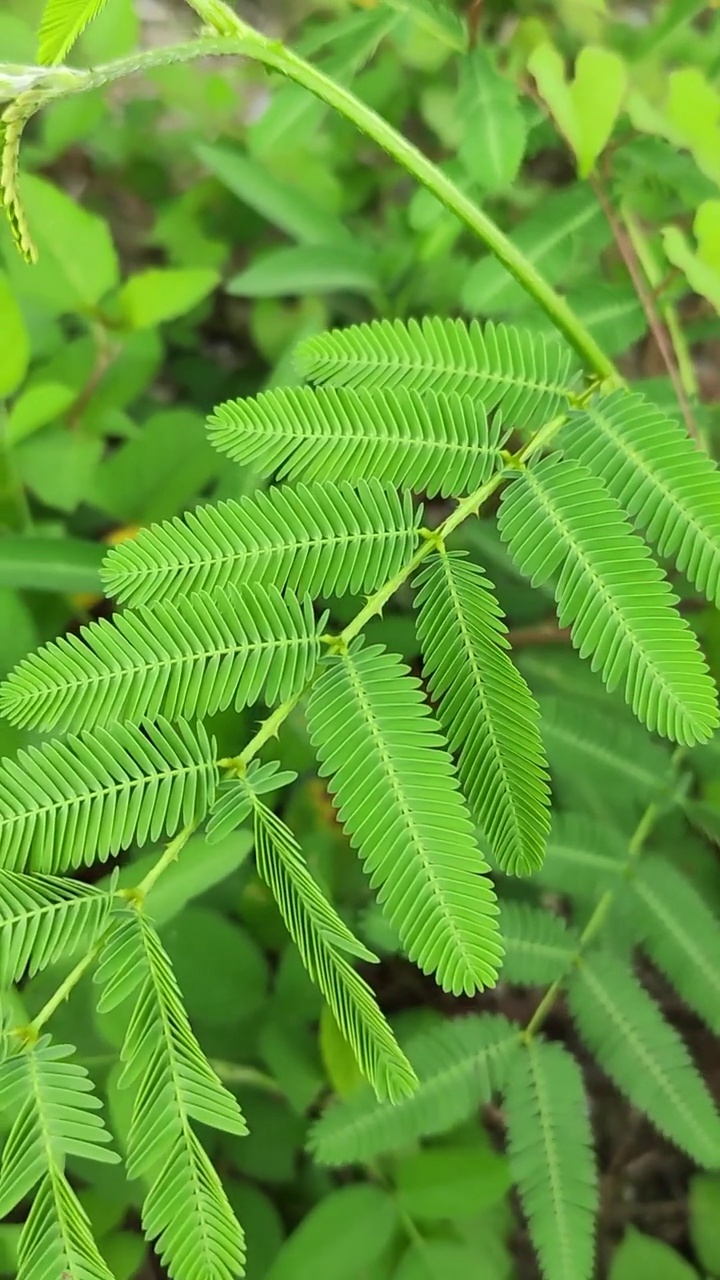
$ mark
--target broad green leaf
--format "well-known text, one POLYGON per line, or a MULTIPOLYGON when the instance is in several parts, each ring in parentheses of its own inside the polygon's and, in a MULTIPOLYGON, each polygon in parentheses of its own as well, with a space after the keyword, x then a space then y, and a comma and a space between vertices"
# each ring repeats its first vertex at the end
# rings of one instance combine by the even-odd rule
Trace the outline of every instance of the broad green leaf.
POLYGON ((695 1174, 690 1181, 689 1198, 689 1231, 694 1250, 702 1267, 713 1276, 720 1276, 720 1177, 716 1174, 695 1174))
POLYGON ((93 22, 86 27, 80 39, 79 50, 82 55, 83 65, 94 66, 131 53, 138 49, 140 33, 140 6, 133 0, 113 0, 99 11, 93 22))
POLYGON ((396 1193, 399 1206, 413 1219, 429 1221, 471 1218, 473 1214, 500 1201, 510 1189, 511 1181, 507 1159, 493 1150, 488 1142, 470 1145, 431 1148, 408 1157, 396 1166, 395 1175, 396 1193))
POLYGON ((706 200, 698 208, 694 222, 694 231, 698 244, 698 255, 703 262, 716 271, 720 276, 720 200, 706 200))
POLYGON ((64 61, 66 55, 84 29, 102 10, 107 0, 46 0, 39 31, 39 44, 38 61, 43 64, 56 64, 64 61))
POLYGON ((310 293, 327 293, 342 291, 365 294, 372 293, 378 286, 377 272, 371 256, 365 251, 352 246, 342 247, 333 244, 279 248, 265 254, 228 282, 227 291, 234 296, 249 297, 279 297, 310 293))
MULTIPOLYGON (((589 289, 580 288, 568 290, 567 300, 572 309, 607 354, 613 356, 626 352, 647 330, 647 319, 635 291, 631 285, 597 280, 589 289)), ((518 323, 523 323, 551 338, 555 337, 556 331, 551 321, 539 308, 534 307, 524 316, 518 316, 518 323)))
POLYGON ((337 242, 348 243, 349 235, 342 223, 314 204, 302 193, 289 184, 275 177, 265 164, 242 152, 228 147, 201 144, 196 147, 196 154, 209 171, 229 190, 268 221, 302 244, 330 245, 337 242))
POLYGON ((201 1025, 212 1027, 237 1026, 242 1019, 258 1011, 266 999, 268 980, 267 964, 261 951, 247 933, 227 917, 205 906, 193 904, 181 912, 163 932, 163 941, 169 955, 191 1019, 201 1025))
POLYGON ((267 1280, 356 1280, 365 1273, 369 1275, 389 1245, 399 1224, 396 1207, 391 1197, 377 1187, 367 1184, 355 1184, 333 1192, 320 1201, 305 1217, 285 1244, 267 1276, 267 1280))
POLYGON ((0 586, 63 593, 101 594, 100 566, 106 550, 99 544, 70 538, 60 539, 34 537, 6 537, 0 540, 0 586))
POLYGON ((24 319, 10 284, 5 274, 0 270, 0 339, 2 344, 0 352, 0 401, 14 394, 25 378, 30 358, 30 343, 24 319))
POLYGON ((520 106, 516 89, 510 80, 498 71, 495 61, 486 48, 477 47, 462 61, 457 108, 462 130, 459 154, 465 169, 489 193, 504 191, 516 178, 524 153, 527 136, 525 116, 520 106))
POLYGON ((37 264, 31 266, 16 258, 9 262, 10 276, 26 291, 52 307, 55 314, 92 310, 119 281, 119 265, 110 232, 105 221, 83 208, 57 187, 36 175, 24 175, 22 181, 23 203, 40 256, 37 264))
POLYGON ((690 150, 701 170, 716 181, 720 181, 720 92, 713 86, 701 68, 694 66, 681 68, 671 72, 668 82, 669 88, 665 111, 676 141, 690 150))
POLYGON ((11 444, 15 444, 62 416, 77 397, 74 389, 57 382, 39 383, 27 387, 16 399, 8 415, 8 439, 11 444))
POLYGON ((700 255, 691 248, 683 232, 675 226, 667 226, 662 231, 663 246, 667 259, 683 273, 693 291, 708 300, 716 311, 720 312, 720 269, 702 259, 700 255))
POLYGON ((432 1238, 419 1240, 408 1248, 397 1268, 392 1274, 392 1280, 472 1280, 507 1280, 508 1274, 506 1269, 488 1265, 486 1254, 468 1244, 450 1240, 432 1238))
POLYGON ((585 45, 576 60, 572 84, 567 82, 563 57, 550 42, 544 42, 536 47, 528 61, 528 67, 535 78, 541 95, 547 104, 558 126, 576 155, 580 177, 588 177, 608 141, 618 116, 626 89, 627 75, 624 61, 617 53, 596 45, 585 45))
POLYGON ((46 429, 42 434, 22 442, 15 451, 17 469, 26 486, 47 506, 69 513, 75 510, 85 497, 95 470, 103 451, 103 442, 59 427, 46 429))
POLYGON ((386 5, 397 12, 406 15, 427 35, 434 41, 458 52, 464 51, 467 46, 467 36, 463 20, 454 10, 449 0, 383 0, 386 5))
POLYGON ((217 272, 208 268, 171 269, 151 268, 128 278, 120 292, 120 304, 127 325, 133 330, 150 328, 183 315, 194 308, 216 288, 220 278, 217 272))
POLYGON ((329 1081, 336 1094, 341 1098, 345 1097, 354 1092, 356 1088, 365 1081, 352 1049, 343 1035, 329 1006, 325 1004, 320 1012, 319 1045, 322 1061, 329 1081))
POLYGON ((699 1280, 697 1273, 693 1267, 673 1249, 663 1241, 643 1234, 633 1228, 630 1228, 613 1256, 609 1274, 609 1280, 699 1280))

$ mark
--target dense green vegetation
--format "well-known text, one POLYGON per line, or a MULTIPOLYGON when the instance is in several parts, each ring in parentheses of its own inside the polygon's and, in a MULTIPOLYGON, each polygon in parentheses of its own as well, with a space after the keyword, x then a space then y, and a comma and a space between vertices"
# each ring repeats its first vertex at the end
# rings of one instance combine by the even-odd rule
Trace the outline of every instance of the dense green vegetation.
POLYGON ((720 1030, 720 818, 717 685, 720 678, 720 416, 720 13, 688 0, 628 12, 599 0, 543 6, 377 0, 239 15, 220 0, 149 6, 130 0, 6 0, 0 15, 3 225, 0 229, 0 966, 3 992, 0 1076, 0 1272, 24 1280, 452 1280, 481 1274, 484 1280, 675 1280, 720 1276, 720 1136, 716 1038, 720 1030))

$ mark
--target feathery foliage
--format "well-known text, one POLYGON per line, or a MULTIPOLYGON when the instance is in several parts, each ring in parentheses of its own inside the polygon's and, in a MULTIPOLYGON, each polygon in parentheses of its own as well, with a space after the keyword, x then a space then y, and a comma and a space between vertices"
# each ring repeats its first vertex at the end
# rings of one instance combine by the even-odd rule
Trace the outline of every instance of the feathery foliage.
POLYGON ((222 1085, 205 1058, 192 1031, 170 962, 153 927, 142 913, 130 907, 120 918, 115 931, 105 948, 96 978, 103 988, 99 1008, 111 1009, 135 992, 135 1003, 122 1048, 123 1073, 120 1086, 135 1086, 127 1156, 128 1176, 144 1178, 150 1183, 143 1206, 143 1227, 149 1239, 155 1241, 159 1256, 175 1280, 233 1280, 242 1269, 245 1252, 243 1235, 228 1202, 220 1179, 191 1126, 191 1120, 242 1137, 248 1130, 235 1097, 222 1085))
POLYGON ((550 984, 568 970, 578 947, 578 935, 558 916, 526 903, 507 902, 503 907, 501 914, 501 929, 505 951, 502 972, 503 980, 526 986, 550 984))
POLYGON ((419 321, 382 320, 318 335, 302 342, 296 352, 300 370, 315 384, 371 391, 416 391, 423 394, 456 394, 484 407, 488 414, 501 405, 505 422, 532 431, 555 416, 566 402, 571 381, 569 351, 535 333, 500 324, 426 317, 419 321))
POLYGON ((121 614, 111 623, 104 619, 81 629, 81 640, 72 635, 50 644, 23 660, 0 690, 0 712, 15 724, 75 730, 121 721, 140 724, 144 719, 188 717, 202 719, 233 705, 237 711, 264 698, 269 705, 290 698, 304 687, 319 657, 319 635, 325 619, 316 624, 309 597, 300 600, 291 593, 255 586, 251 590, 228 587, 222 595, 199 592, 174 602, 121 614))
POLYGON ((321 1164, 336 1165, 372 1161, 379 1155, 410 1145, 417 1140, 449 1129, 466 1119, 503 1084, 508 1065, 517 1047, 516 1029, 504 1018, 490 1013, 455 1019, 411 1037, 406 1047, 419 1081, 416 1091, 393 1104, 376 1099, 368 1088, 359 1090, 332 1105, 314 1125, 310 1138, 310 1149, 321 1164))
POLYGON ((540 736, 538 708, 526 684, 507 654, 508 644, 501 611, 490 584, 479 569, 458 554, 442 552, 431 559, 417 579, 418 634, 423 655, 424 673, 431 694, 438 703, 438 715, 457 760, 459 777, 469 805, 502 869, 512 872, 529 874, 542 863, 545 839, 549 825, 546 765, 540 736))
POLYGON ((531 1040, 514 1059, 503 1094, 508 1118, 508 1148, 512 1171, 544 1274, 554 1280, 577 1280, 591 1274, 594 1248, 593 1227, 597 1204, 597 1183, 587 1106, 580 1069, 572 1056, 560 1045, 531 1040))
POLYGON ((40 24, 39 35, 39 63, 50 64, 62 62, 85 28, 104 8, 108 0, 46 0, 40 24))
POLYGON ((715 463, 694 444, 680 424, 667 416, 640 395, 618 392, 601 398, 594 398, 584 410, 572 412, 559 440, 564 453, 588 467, 603 482, 663 558, 671 558, 699 591, 716 605, 720 605, 720 474, 715 463))
POLYGON ((664 576, 639 538, 632 532, 617 503, 586 466, 553 455, 522 472, 503 494, 499 528, 519 568, 536 584, 544 582, 555 570, 562 568, 556 591, 559 625, 572 627, 572 638, 582 657, 589 657, 610 691, 622 684, 624 697, 646 727, 687 746, 707 740, 719 723, 714 688, 692 631, 672 607, 676 600, 664 576))
POLYGON ((283 486, 245 498, 205 507, 141 531, 136 538, 113 549, 106 558, 103 574, 106 590, 124 604, 142 604, 185 595, 192 591, 205 590, 214 593, 250 582, 313 597, 365 593, 377 588, 409 560, 416 545, 421 510, 414 511, 409 493, 400 494, 372 479, 352 487, 348 483, 283 486))
POLYGON ((236 462, 249 466, 264 476, 274 475, 280 480, 359 482, 372 479, 436 496, 461 495, 478 487, 498 468, 503 437, 498 416, 489 424, 483 406, 454 394, 419 393, 414 391, 382 392, 300 388, 266 392, 254 399, 227 402, 217 408, 208 425, 212 444, 236 462))
POLYGON ((553 818, 544 862, 538 873, 538 882, 559 893, 594 899, 604 890, 617 887, 624 873, 627 843, 611 825, 594 820, 583 813, 559 812, 553 818))
POLYGON ((501 954, 495 897, 443 739, 434 725, 416 679, 409 676, 407 666, 380 646, 362 647, 355 645, 331 658, 309 696, 308 719, 311 738, 317 750, 322 776, 328 776, 339 818, 362 857, 387 917, 397 928, 408 955, 424 972, 433 973, 444 990, 469 994, 495 982, 501 954))
POLYGON ((65 1158, 70 1155, 102 1163, 116 1163, 119 1157, 107 1148, 111 1138, 98 1112, 101 1106, 85 1069, 69 1060, 76 1050, 69 1045, 53 1045, 48 1035, 6 1056, 0 1067, 0 1109, 13 1117, 0 1162, 0 1215, 5 1216, 36 1188, 33 1203, 22 1230, 18 1248, 18 1280, 47 1280, 48 1276, 72 1275, 88 1280, 113 1280, 95 1245, 88 1218, 64 1173, 65 1158))
POLYGON ((271 889, 290 934, 311 977, 320 988, 344 1037, 352 1048, 359 1066, 372 1084, 378 1097, 395 1102, 413 1092, 417 1079, 377 1005, 371 987, 352 969, 348 956, 372 963, 377 959, 348 929, 312 878, 293 833, 255 794, 251 774, 248 780, 240 779, 235 785, 246 793, 252 807, 257 871, 271 889))
POLYGON ((116 725, 21 751, 16 760, 3 760, 0 778, 0 864, 8 870, 56 873, 108 858, 135 843, 154 842, 205 815, 213 800, 217 775, 212 744, 202 724, 193 729, 181 719, 174 725, 162 719, 144 726, 116 725))
POLYGON ((112 902, 112 893, 101 888, 53 876, 24 874, 0 869, 0 979, 4 987, 26 975, 30 977, 61 957, 72 955, 80 947, 87 948, 101 932, 106 923, 112 902))
POLYGON ((720 1167, 720 1120, 707 1089, 692 1064, 681 1040, 628 968, 612 954, 599 953, 583 963, 569 985, 570 1008, 579 1031, 601 1066, 635 1105, 646 1114, 659 1130, 703 1165, 712 1168, 720 1167))

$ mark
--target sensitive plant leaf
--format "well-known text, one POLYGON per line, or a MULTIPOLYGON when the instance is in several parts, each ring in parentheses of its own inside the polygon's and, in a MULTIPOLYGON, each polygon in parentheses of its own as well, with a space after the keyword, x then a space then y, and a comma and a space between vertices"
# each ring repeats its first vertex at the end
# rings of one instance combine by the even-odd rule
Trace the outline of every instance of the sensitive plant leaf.
POLYGON ((301 343, 295 354, 301 372, 315 384, 371 391, 415 391, 419 393, 458 394, 482 405, 488 414, 500 408, 507 423, 530 432, 552 418, 564 407, 573 383, 570 353, 551 338, 540 337, 529 330, 500 324, 426 317, 420 320, 381 320, 330 331, 301 343))
POLYGON ((503 432, 497 417, 489 423, 483 409, 454 394, 444 395, 407 391, 370 393, 366 390, 297 388, 264 393, 253 399, 231 401, 219 406, 209 420, 209 435, 214 446, 234 461, 278 480, 357 482, 370 479, 436 496, 460 495, 482 485, 499 465, 503 432))
POLYGON ((297 779, 295 771, 281 770, 276 760, 261 764, 255 759, 248 766, 246 773, 240 778, 229 778, 221 787, 206 828, 206 836, 209 844, 214 844, 224 839, 251 815, 256 797, 285 788, 297 779))
POLYGON ((24 659, 0 688, 0 713, 16 724, 78 730, 121 721, 137 724, 146 719, 206 718, 232 705, 237 711, 264 698, 268 705, 287 700, 303 689, 320 655, 320 634, 325 619, 316 622, 310 600, 255 586, 251 590, 228 587, 222 595, 199 593, 150 609, 145 607, 82 627, 79 638, 71 634, 42 648, 24 659))
POLYGON ((9 870, 57 873, 106 859, 131 845, 172 836, 181 826, 200 820, 212 805, 217 777, 214 746, 202 724, 193 729, 182 719, 173 724, 161 719, 141 727, 117 724, 19 752, 16 759, 4 759, 0 776, 0 864, 9 870))
POLYGON ((538 708, 525 682, 508 655, 507 630, 491 584, 479 568, 460 555, 441 552, 421 572, 417 579, 418 635, 423 654, 424 674, 457 764, 464 795, 500 867, 515 874, 528 874, 542 864, 545 837, 549 828, 549 794, 546 762, 540 737, 538 708))
POLYGON ((628 839, 606 822, 600 822, 585 814, 559 811, 554 813, 544 861, 538 873, 538 882, 554 892, 589 899, 596 899, 598 895, 609 889, 617 890, 627 869, 628 839))
POLYGON ((648 857, 643 859, 631 883, 637 906, 633 919, 642 932, 642 947, 676 988, 688 1006, 697 1012, 715 1033, 720 1033, 720 968, 716 960, 720 952, 720 923, 696 888, 673 865, 662 858, 648 857))
POLYGON ((13 290, 5 274, 0 270, 0 333, 2 333, 2 360, 0 364, 0 400, 8 398, 16 392, 24 380, 30 360, 30 349, 29 338, 23 316, 13 290))
POLYGON ((103 9, 108 0, 46 0, 40 23, 38 59, 41 64, 50 65, 63 62, 67 54, 84 29, 103 9))
POLYGON ((495 983, 502 953, 494 894, 442 735, 437 730, 416 680, 401 661, 378 646, 364 648, 356 645, 332 658, 311 691, 308 706, 309 731, 341 821, 362 858, 383 909, 398 930, 406 953, 426 973, 432 973, 447 992, 471 994, 495 983))
POLYGON ((523 986, 536 986, 552 983, 569 970, 578 951, 579 940, 574 930, 570 929, 563 919, 546 909, 511 901, 503 904, 501 911, 501 930, 505 951, 501 975, 503 980, 523 986))
POLYGON ((119 303, 125 323, 133 330, 153 327, 186 314, 199 304, 217 287, 220 278, 217 272, 208 268, 175 269, 171 268, 151 268, 128 278, 123 285, 119 295, 119 303))
POLYGON ((286 825, 251 793, 254 820, 255 852, 258 873, 271 889, 290 934, 312 979, 320 988, 363 1073, 370 1081, 378 1097, 396 1102, 414 1091, 416 1080, 413 1070, 397 1044, 368 984, 355 972, 348 960, 349 956, 372 962, 377 959, 353 935, 324 896, 310 874, 297 841, 286 825))
POLYGON ((106 924, 113 899, 112 894, 98 887, 52 876, 30 875, 0 869, 0 979, 5 986, 18 981, 26 974, 30 977, 58 959, 90 946, 106 924))
POLYGON ((578 1063, 561 1044, 529 1041, 513 1061, 503 1096, 508 1128, 508 1152, 512 1177, 517 1186, 533 1242, 546 1280, 588 1280, 593 1273, 595 1217, 598 1205, 597 1179, 587 1101, 578 1063))
POLYGON ((461 64, 457 112, 462 129, 458 155, 467 171, 487 193, 494 194, 506 190, 516 178, 524 153, 527 137, 526 118, 521 108, 516 88, 510 80, 499 72, 495 61, 487 49, 478 46, 466 55, 461 64))
POLYGON ((447 1131, 468 1118, 502 1085, 508 1065, 518 1047, 518 1029, 502 1016, 484 1013, 453 1019, 415 1035, 406 1044, 407 1053, 417 1073, 418 1084, 414 1093, 394 1103, 377 1101, 370 1089, 366 1088, 330 1106, 312 1127, 309 1143, 314 1158, 322 1164, 333 1166, 369 1162, 379 1156, 410 1145, 422 1138, 447 1131))
POLYGON ((609 690, 622 686, 627 703, 646 727, 687 746, 707 740, 719 724, 715 690, 691 629, 674 608, 677 598, 643 542, 632 531, 617 501, 585 466, 554 454, 522 472, 503 493, 499 522, 500 531, 518 565, 534 585, 545 582, 554 571, 561 570, 555 593, 560 627, 570 626, 572 641, 582 657, 589 657, 609 690))
MULTIPOLYGON (((140 532, 136 538, 117 547, 107 555, 102 575, 105 589, 122 603, 141 604, 176 597, 200 590, 219 592, 251 580, 258 585, 290 590, 313 597, 366 593, 378 588, 410 559, 417 543, 422 508, 413 509, 410 493, 399 493, 373 479, 353 486, 346 482, 276 487, 241 499, 204 507, 140 532)), ((0 576, 2 571, 2 545, 0 541, 0 576)))
POLYGON ((720 473, 715 463, 690 439, 684 427, 638 395, 618 392, 593 400, 585 409, 572 412, 558 440, 565 454, 585 465, 602 481, 663 558, 669 558, 712 603, 720 604, 720 473))
POLYGON ((18 1264, 16 1280, 47 1280, 48 1275, 77 1278, 77 1280, 115 1280, 95 1242, 89 1218, 74 1190, 57 1165, 53 1165, 40 1185, 20 1235, 17 1254, 18 1264))
POLYGON ((602 953, 585 960, 571 980, 568 988, 570 1008, 581 1035, 603 1069, 638 1109, 648 1116, 657 1129, 705 1168, 720 1168, 720 1120, 712 1099, 679 1036, 627 967, 613 955, 602 953))

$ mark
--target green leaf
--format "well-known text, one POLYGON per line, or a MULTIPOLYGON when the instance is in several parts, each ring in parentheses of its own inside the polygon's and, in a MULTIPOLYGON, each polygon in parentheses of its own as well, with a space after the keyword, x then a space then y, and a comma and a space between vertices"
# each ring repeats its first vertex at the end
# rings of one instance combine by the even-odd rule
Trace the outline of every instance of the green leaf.
POLYGON ((397 1269, 393 1273, 392 1280, 464 1280, 473 1275, 482 1276, 483 1280, 506 1280, 507 1273, 505 1269, 496 1270, 492 1264, 488 1265, 488 1259, 484 1252, 458 1241, 430 1238, 421 1240, 407 1249, 397 1269))
POLYGON ((687 1152, 703 1167, 720 1168, 720 1118, 710 1095, 679 1036, 627 967, 613 955, 601 953, 585 960, 569 984, 570 1008, 581 1035, 601 1066, 637 1108, 646 1114, 659 1131, 687 1152))
POLYGON ((668 261, 683 273, 691 289, 700 296, 705 298, 720 314, 720 266, 716 266, 714 259, 709 262, 703 259, 699 253, 691 249, 685 236, 679 228, 669 225, 662 230, 663 247, 668 261))
POLYGON ((133 330, 153 327, 186 314, 195 307, 217 287, 220 277, 216 271, 206 268, 184 269, 152 268, 130 277, 124 284, 119 295, 119 302, 126 324, 133 330))
POLYGON ((664 1241, 643 1234, 631 1227, 627 1232, 614 1254, 609 1273, 609 1280, 699 1280, 697 1273, 692 1266, 664 1241))
POLYGON ((41 428, 60 418, 76 399, 76 393, 73 388, 54 382, 38 383, 28 387, 17 397, 8 414, 8 440, 11 445, 15 445, 41 428))
POLYGON ((668 77, 669 90, 665 110, 674 141, 689 149, 700 169, 709 177, 717 182, 720 178, 720 94, 700 66, 688 66, 673 70, 668 77))
POLYGON ((696 1174, 690 1179, 689 1196, 689 1231, 693 1247, 701 1266, 714 1277, 720 1275, 720 1233, 717 1226, 720 1221, 720 1178, 716 1175, 696 1174))
POLYGON ((34 175, 24 175, 23 180, 23 201, 41 259, 32 267, 17 260, 13 265, 11 274, 21 287, 62 313, 92 311, 108 291, 115 287, 119 279, 119 265, 108 226, 101 218, 85 210, 60 189, 49 182, 34 175))
POLYGON ((446 0, 383 0, 384 4, 398 12, 409 16, 420 29, 434 40, 458 52, 463 52, 467 46, 467 35, 463 19, 446 0))
POLYGON ((462 60, 457 111, 463 127, 458 154, 466 170, 489 194, 505 191, 516 178, 524 153, 527 137, 525 116, 520 106, 516 89, 510 80, 498 71, 496 62, 487 49, 477 46, 462 60))
POLYGON ((622 686, 626 700, 647 728, 687 745, 708 740, 719 722, 715 691, 692 630, 673 607, 677 598, 643 542, 634 534, 617 502, 587 467, 554 453, 528 468, 503 493, 498 527, 520 569, 535 586, 546 582, 557 570, 561 571, 555 592, 560 627, 571 626, 571 638, 581 657, 592 658, 592 669, 599 671, 609 691, 622 686))
POLYGON ((618 889, 627 869, 628 840, 606 822, 598 822, 584 814, 569 812, 555 812, 548 841, 545 860, 538 873, 538 882, 557 893, 593 898, 609 889, 618 889))
POLYGON ((98 1250, 92 1235, 90 1225, 73 1189, 57 1166, 52 1166, 45 1180, 41 1183, 21 1235, 18 1247, 18 1270, 16 1280, 45 1280, 49 1273, 53 1275, 78 1277, 82 1280, 114 1280, 98 1250))
POLYGON ((378 1188, 365 1183, 339 1189, 324 1197, 305 1217, 283 1246, 268 1274, 267 1280, 354 1280, 365 1272, 369 1275, 390 1244, 399 1225, 397 1210, 391 1197, 378 1188))
POLYGON ((0 540, 0 586, 51 592, 101 594, 100 568, 106 551, 101 545, 72 538, 57 539, 31 536, 24 537, 6 536, 0 540))
MULTIPOLYGON (((250 832, 238 831, 211 845, 204 835, 197 835, 188 840, 176 860, 167 869, 160 880, 153 886, 151 896, 151 914, 156 925, 159 929, 180 913, 187 904, 225 880, 244 864, 252 848, 250 832)), ((119 869, 118 888, 130 888, 140 882, 157 861, 157 852, 135 859, 119 869)))
POLYGON ((0 977, 4 986, 20 980, 26 973, 30 977, 58 959, 90 946, 106 924, 112 900, 111 894, 94 887, 51 876, 27 875, 0 869, 0 977))
POLYGON ((488 422, 483 408, 455 394, 441 395, 413 391, 371 392, 366 390, 293 388, 263 393, 255 398, 221 403, 209 420, 210 438, 214 446, 234 461, 283 480, 346 480, 354 485, 364 479, 405 486, 431 496, 459 495, 475 488, 487 480, 500 463, 501 422, 488 422))
POLYGON ((504 1096, 508 1128, 508 1151, 512 1176, 516 1184, 546 1280, 589 1280, 593 1272, 595 1215, 598 1207, 597 1183, 592 1137, 581 1071, 574 1058, 558 1043, 530 1041, 513 1061, 504 1096))
POLYGON ((443 552, 424 567, 417 579, 418 634, 423 654, 423 672, 455 758, 464 795, 500 867, 516 874, 532 873, 542 862, 545 838, 549 827, 549 795, 546 762, 539 732, 539 710, 525 682, 509 658, 505 624, 490 583, 479 568, 456 553, 443 552))
POLYGON ((0 270, 0 333, 2 333, 2 360, 0 364, 0 401, 13 395, 21 385, 27 372, 30 358, 30 347, 29 338, 23 316, 7 276, 0 270))
POLYGON ((42 64, 53 64, 63 62, 67 54, 83 30, 103 9, 108 0, 46 0, 40 24, 38 60, 42 64))
POLYGON ((578 950, 579 941, 575 931, 569 928, 563 919, 547 909, 535 907, 528 904, 508 901, 501 906, 501 930, 505 952, 501 974, 503 980, 523 986, 533 986, 550 984, 568 971, 578 950))
POLYGON ((44 431, 42 436, 35 436, 22 442, 14 451, 18 471, 27 487, 47 506, 69 513, 75 511, 90 489, 92 480, 103 451, 103 442, 57 426, 44 431))
POLYGON ((317 1162, 333 1166, 369 1162, 379 1156, 411 1145, 421 1138, 448 1131, 477 1112, 478 1107, 504 1082, 507 1066, 518 1046, 518 1028, 501 1016, 485 1013, 445 1021, 429 1030, 418 1032, 406 1045, 408 1055, 417 1073, 419 1083, 414 1093, 394 1104, 377 1100, 368 1087, 327 1108, 311 1131, 309 1146, 317 1162))
POLYGON ((576 60, 572 85, 566 84, 564 60, 551 44, 544 42, 535 47, 528 61, 528 68, 536 80, 540 93, 547 103, 557 123, 577 156, 579 177, 588 178, 610 137, 622 105, 627 83, 627 72, 624 60, 614 51, 599 46, 587 45, 582 48, 576 60))
POLYGON ((265 957, 249 934, 236 923, 218 911, 200 903, 194 903, 175 915, 170 924, 163 929, 162 939, 176 979, 183 994, 184 1003, 193 1025, 205 1027, 235 1027, 261 1009, 268 996, 269 972, 265 957))
POLYGON ((225 187, 269 222, 302 244, 330 246, 335 244, 347 246, 350 235, 341 222, 313 203, 301 191, 275 177, 266 165, 237 149, 201 144, 194 149, 200 160, 225 187))
POLYGON ((242 272, 227 281, 227 292, 234 296, 258 298, 341 292, 372 294, 379 286, 377 267, 367 250, 330 242, 329 244, 279 248, 265 253, 242 272))
POLYGON ((399 1161, 395 1166, 395 1188, 399 1206, 414 1220, 431 1221, 471 1218, 477 1213, 501 1200, 510 1189, 511 1181, 507 1160, 485 1143, 452 1147, 440 1147, 423 1151, 399 1161))
POLYGON ((331 660, 311 691, 308 707, 309 731, 341 821, 362 858, 388 918, 395 924, 407 953, 425 973, 434 973, 443 990, 469 994, 494 984, 502 952, 496 918, 496 899, 455 776, 451 759, 420 692, 419 683, 398 658, 380 647, 362 648, 357 645, 331 660))

